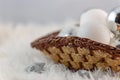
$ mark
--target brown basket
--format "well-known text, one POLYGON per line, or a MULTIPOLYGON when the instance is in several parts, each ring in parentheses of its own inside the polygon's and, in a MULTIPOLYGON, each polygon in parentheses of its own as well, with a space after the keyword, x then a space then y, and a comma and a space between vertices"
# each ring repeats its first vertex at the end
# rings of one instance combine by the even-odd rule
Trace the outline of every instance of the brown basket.
POLYGON ((114 71, 116 72, 120 71, 120 49, 115 47, 114 47, 104 44, 85 38, 75 37, 71 36, 67 37, 59 37, 57 36, 59 32, 59 31, 50 34, 44 37, 40 38, 35 41, 31 43, 32 47, 37 49, 41 51, 45 54, 49 56, 57 63, 61 63, 68 67, 68 68, 76 70, 81 69, 91 70, 95 68, 100 68, 104 70, 105 70, 109 67, 110 68, 114 71))

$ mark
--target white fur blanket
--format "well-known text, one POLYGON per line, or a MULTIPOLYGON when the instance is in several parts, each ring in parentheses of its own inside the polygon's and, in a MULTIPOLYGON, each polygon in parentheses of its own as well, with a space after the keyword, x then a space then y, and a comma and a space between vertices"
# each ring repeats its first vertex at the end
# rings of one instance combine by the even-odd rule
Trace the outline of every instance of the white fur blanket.
POLYGON ((86 71, 80 70, 76 72, 73 72, 67 69, 63 65, 59 64, 54 64, 54 62, 50 59, 44 55, 41 52, 31 48, 30 43, 31 42, 36 39, 46 34, 47 33, 60 29, 61 28, 60 26, 62 25, 48 25, 30 24, 19 24, 15 26, 14 24, 14 26, 11 24, 2 24, 1 22, 0 27, 0 80, 120 80, 120 76, 119 73, 115 74, 109 71, 107 72, 103 72, 100 70, 96 70, 92 72, 90 71, 86 71), (36 64, 34 63, 45 63, 42 68, 36 67, 37 68, 42 70, 38 72, 36 70, 35 72, 33 67, 30 67, 36 64))

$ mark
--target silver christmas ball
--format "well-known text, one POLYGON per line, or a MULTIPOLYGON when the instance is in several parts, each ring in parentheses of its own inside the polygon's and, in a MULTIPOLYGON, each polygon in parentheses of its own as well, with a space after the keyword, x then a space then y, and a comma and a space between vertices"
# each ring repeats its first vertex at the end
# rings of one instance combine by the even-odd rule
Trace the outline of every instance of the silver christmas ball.
POLYGON ((116 7, 118 8, 115 8, 109 13, 108 18, 108 25, 110 30, 114 32, 119 31, 120 31, 120 7, 116 7))

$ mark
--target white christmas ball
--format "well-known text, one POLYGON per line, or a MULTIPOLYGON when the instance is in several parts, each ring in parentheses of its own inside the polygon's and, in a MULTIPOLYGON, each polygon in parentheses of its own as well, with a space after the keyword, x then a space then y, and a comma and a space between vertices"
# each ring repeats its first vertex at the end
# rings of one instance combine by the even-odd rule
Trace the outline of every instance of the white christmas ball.
POLYGON ((80 20, 80 26, 78 31, 77 36, 84 38, 88 38, 92 40, 106 44, 109 44, 110 42, 110 40, 111 36, 110 31, 106 25, 107 24, 106 21, 107 17, 107 13, 104 11, 100 9, 93 9, 91 10, 90 10, 82 14, 80 20))
POLYGON ((79 29, 78 36, 84 38, 88 38, 92 40, 106 44, 109 44, 110 42, 110 36, 111 36, 109 31, 106 26, 102 25, 93 25, 88 24, 81 26, 79 29), (96 28, 96 26, 97 26, 97 27, 96 28))
POLYGON ((80 18, 80 25, 81 25, 89 23, 87 24, 91 23, 98 24, 106 25, 107 24, 106 21, 108 15, 107 12, 104 11, 100 9, 91 9, 87 11, 82 14, 80 18))

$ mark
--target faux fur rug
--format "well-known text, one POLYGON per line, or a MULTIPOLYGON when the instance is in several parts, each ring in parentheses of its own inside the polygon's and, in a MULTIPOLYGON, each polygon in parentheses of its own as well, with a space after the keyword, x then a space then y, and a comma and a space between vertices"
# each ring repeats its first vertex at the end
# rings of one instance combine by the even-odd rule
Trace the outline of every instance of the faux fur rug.
POLYGON ((120 76, 119 73, 114 73, 109 70, 106 72, 104 72, 100 70, 88 71, 80 70, 76 72, 71 71, 64 66, 60 64, 54 64, 54 62, 50 59, 44 55, 43 56, 42 52, 38 51, 35 49, 31 48, 30 43, 34 40, 50 32, 60 29, 62 25, 54 24, 47 25, 31 24, 19 24, 15 25, 9 24, 2 24, 1 22, 0 27, 0 80, 120 80, 120 76))

